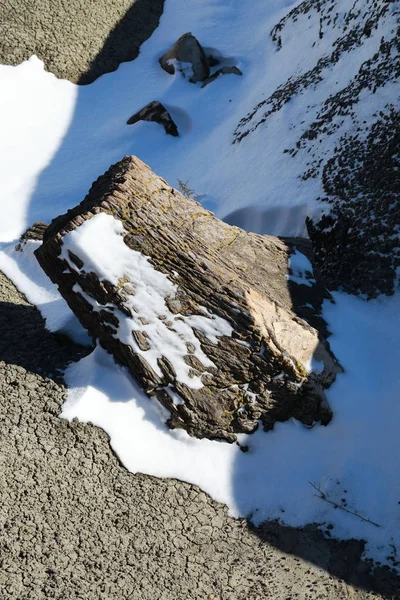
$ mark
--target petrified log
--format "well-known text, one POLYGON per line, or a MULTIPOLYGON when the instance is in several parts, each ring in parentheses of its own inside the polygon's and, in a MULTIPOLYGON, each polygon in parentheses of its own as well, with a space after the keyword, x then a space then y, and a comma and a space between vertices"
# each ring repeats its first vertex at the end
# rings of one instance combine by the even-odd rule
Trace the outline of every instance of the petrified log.
POLYGON ((163 125, 166 133, 173 136, 178 136, 178 129, 170 114, 164 106, 158 101, 153 101, 129 118, 127 122, 128 125, 134 124, 141 120, 155 122, 163 125))
POLYGON ((176 69, 189 77, 189 81, 196 83, 204 80, 210 75, 210 64, 202 47, 196 38, 189 32, 181 36, 173 45, 159 60, 161 67, 170 74, 174 74, 176 69), (191 72, 187 72, 188 66, 191 72))
MULTIPOLYGON (((315 421, 329 422, 331 415, 323 390, 331 384, 340 368, 316 329, 296 315, 289 286, 288 256, 294 251, 289 241, 249 233, 223 223, 193 200, 184 197, 136 157, 125 157, 96 181, 80 204, 52 222, 45 233, 43 244, 36 252, 37 259, 89 333, 130 370, 149 396, 155 397, 170 413, 169 426, 185 428, 193 436, 235 441, 237 433, 255 431, 260 420, 266 430, 276 422, 295 417, 310 427, 315 421), (313 357, 321 363, 315 372, 309 368, 313 357)), ((305 288, 312 294, 313 287, 301 285, 294 287, 305 288)))

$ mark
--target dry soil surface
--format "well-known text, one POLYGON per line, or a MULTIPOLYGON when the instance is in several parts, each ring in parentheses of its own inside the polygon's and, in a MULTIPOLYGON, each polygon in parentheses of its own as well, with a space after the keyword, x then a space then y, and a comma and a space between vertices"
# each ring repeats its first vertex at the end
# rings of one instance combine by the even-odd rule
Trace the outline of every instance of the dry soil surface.
POLYGON ((0 64, 16 65, 34 55, 43 60, 47 69, 59 77, 77 83, 88 84, 104 73, 115 70, 121 62, 135 59, 138 54, 140 46, 152 33, 157 26, 163 10, 164 0, 3 0, 0 4, 0 64))

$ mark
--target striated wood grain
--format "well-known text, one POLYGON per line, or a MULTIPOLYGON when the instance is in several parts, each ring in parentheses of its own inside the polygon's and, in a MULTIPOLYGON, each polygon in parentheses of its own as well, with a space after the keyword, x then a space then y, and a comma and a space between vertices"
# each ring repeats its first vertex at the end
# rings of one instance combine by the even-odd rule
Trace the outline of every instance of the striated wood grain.
MULTIPOLYGON (((38 261, 91 335, 128 368, 147 393, 159 401, 170 413, 168 426, 184 428, 192 436, 235 441, 237 433, 254 431, 260 421, 266 430, 271 429, 275 422, 294 417, 310 427, 317 420, 327 425, 332 415, 323 393, 341 369, 318 331, 298 315, 305 316, 326 335, 326 327, 317 313, 326 292, 317 284, 311 286, 297 285, 288 280, 288 259, 296 246, 305 253, 310 249, 306 240, 290 240, 252 234, 222 222, 192 199, 185 198, 136 157, 126 157, 96 180, 86 197, 79 205, 53 221, 45 233, 43 244, 36 252, 38 261), (155 270, 166 275, 177 286, 174 298, 165 298, 170 313, 184 317, 212 314, 226 320, 233 329, 232 335, 219 337, 216 344, 194 326, 193 331, 203 351, 215 366, 204 368, 189 343, 185 361, 194 376, 201 377, 202 387, 195 389, 179 381, 167 357, 158 360, 161 377, 148 363, 145 351, 149 350, 145 321, 142 329, 135 332, 135 341, 141 352, 122 342, 115 333, 121 319, 133 317, 128 308, 129 296, 136 292, 126 279, 118 286, 100 279, 96 273, 85 271, 84 262, 79 256, 70 256, 70 261, 60 258, 64 236, 102 211, 121 221, 126 232, 123 239, 128 247, 148 257, 155 270), (324 363, 321 373, 308 373, 306 367, 312 357, 324 363), (94 311, 88 298, 95 299, 104 309, 94 311)), ((136 321, 141 322, 141 314, 134 314, 136 321)))

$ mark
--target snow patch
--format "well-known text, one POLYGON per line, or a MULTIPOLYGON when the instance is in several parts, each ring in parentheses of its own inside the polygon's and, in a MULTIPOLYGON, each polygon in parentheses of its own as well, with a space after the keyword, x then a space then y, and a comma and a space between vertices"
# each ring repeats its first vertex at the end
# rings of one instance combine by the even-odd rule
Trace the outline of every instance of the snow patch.
POLYGON ((312 287, 316 282, 312 275, 313 271, 312 265, 308 258, 302 253, 296 249, 294 253, 289 257, 288 265, 291 272, 291 274, 287 275, 287 280, 292 281, 295 283, 304 285, 312 287))
POLYGON ((15 251, 15 243, 0 245, 0 270, 11 279, 20 291, 26 296, 27 300, 37 307, 45 320, 47 329, 67 335, 75 342, 84 345, 93 345, 86 331, 72 312, 66 302, 60 295, 56 287, 44 273, 34 255, 34 251, 40 246, 41 242, 31 240, 24 243, 22 251, 15 251))
POLYGON ((198 485, 215 499, 227 504, 231 515, 245 517, 252 513, 255 524, 267 519, 278 519, 292 526, 302 526, 310 523, 333 524, 332 536, 346 539, 355 538, 367 540, 366 555, 386 563, 391 551, 391 544, 400 546, 400 488, 396 470, 400 459, 400 444, 397 430, 400 417, 400 404, 396 401, 400 387, 398 330, 400 325, 400 296, 367 302, 341 293, 334 293, 335 303, 325 302, 324 315, 334 333, 330 339, 332 349, 347 370, 327 392, 328 401, 334 412, 334 419, 328 427, 317 425, 310 430, 295 421, 275 425, 273 432, 264 433, 261 429, 250 436, 240 435, 240 444, 249 446, 249 451, 244 453, 235 445, 214 441, 193 439, 183 430, 168 430, 163 421, 165 416, 158 402, 147 398, 123 367, 116 365, 112 357, 99 347, 89 356, 69 367, 66 374, 70 392, 61 416, 91 422, 105 429, 110 436, 112 446, 125 466, 133 473, 140 472, 161 477, 173 477, 198 485), (377 523, 377 527, 321 500, 310 482, 315 484, 335 502, 377 523))
POLYGON ((168 65, 173 67, 175 71, 175 73, 180 72, 184 78, 185 78, 189 80, 194 76, 192 63, 188 62, 183 62, 173 58, 170 59, 166 61, 168 65))
POLYGON ((155 269, 148 257, 137 251, 130 249, 124 242, 123 236, 127 233, 120 221, 105 213, 99 213, 74 230, 64 235, 60 257, 67 262, 71 270, 87 273, 94 272, 100 281, 108 281, 115 286, 129 289, 129 300, 123 303, 130 313, 129 317, 113 306, 99 305, 95 299, 84 293, 78 283, 74 287, 74 292, 82 294, 95 310, 99 311, 109 307, 120 322, 113 336, 134 349, 134 353, 141 354, 159 377, 164 376, 157 361, 164 356, 169 360, 175 371, 177 380, 191 388, 196 389, 203 387, 201 377, 193 374, 189 365, 185 362, 184 357, 188 355, 188 345, 194 347, 194 354, 205 368, 216 366, 202 350, 199 340, 194 333, 193 328, 199 330, 214 344, 218 344, 218 337, 232 335, 233 329, 229 323, 217 315, 213 315, 204 307, 200 307, 203 315, 186 316, 172 313, 166 304, 166 299, 175 297, 179 288, 163 273, 155 269), (141 349, 133 335, 136 330, 145 334, 149 347, 146 351, 141 349), (81 268, 71 261, 70 253, 79 257, 83 264, 81 268))

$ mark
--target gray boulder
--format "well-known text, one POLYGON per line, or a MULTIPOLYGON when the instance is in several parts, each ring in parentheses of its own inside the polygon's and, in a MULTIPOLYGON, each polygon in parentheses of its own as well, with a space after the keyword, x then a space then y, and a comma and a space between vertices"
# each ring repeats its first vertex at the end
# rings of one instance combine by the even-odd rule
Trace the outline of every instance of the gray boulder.
POLYGON ((174 44, 169 51, 164 54, 159 60, 160 64, 165 71, 173 75, 177 70, 183 73, 193 83, 205 81, 210 73, 210 69, 209 62, 202 47, 195 37, 190 33, 184 33, 174 44))

